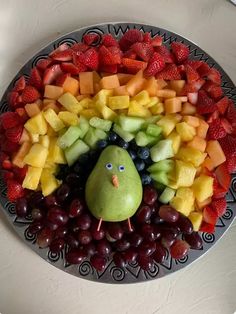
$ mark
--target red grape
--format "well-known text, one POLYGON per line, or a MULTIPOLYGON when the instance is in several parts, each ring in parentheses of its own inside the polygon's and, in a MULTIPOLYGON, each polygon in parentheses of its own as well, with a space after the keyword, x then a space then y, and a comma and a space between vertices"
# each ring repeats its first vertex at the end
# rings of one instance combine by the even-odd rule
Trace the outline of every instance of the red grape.
POLYGON ((107 261, 105 260, 107 259, 102 256, 98 254, 96 254, 94 255, 90 258, 91 265, 98 271, 103 271, 105 269, 107 261))
POLYGON ((120 224, 116 222, 112 222, 114 223, 109 223, 108 225, 108 229, 107 229, 109 234, 113 239, 117 240, 121 239, 123 235, 123 231, 120 224))
POLYGON ((59 202, 60 203, 64 202, 68 197, 70 193, 70 187, 66 184, 62 184, 57 190, 57 199, 59 202))
POLYGON ((65 236, 65 240, 69 247, 72 248, 77 248, 79 246, 79 242, 73 234, 68 234, 65 236))
POLYGON ((145 241, 147 240, 143 241, 140 245, 137 250, 138 254, 142 256, 148 256, 152 255, 155 251, 156 250, 156 246, 155 242, 145 241))
POLYGON ((52 253, 59 253, 64 247, 65 242, 64 239, 60 238, 56 238, 58 239, 53 240, 50 245, 50 249, 52 253))
POLYGON ((73 264, 79 264, 87 257, 85 252, 83 251, 85 250, 79 249, 74 249, 70 251, 66 254, 66 259, 68 263, 73 264))
POLYGON ((92 220, 91 219, 90 215, 86 213, 82 214, 77 218, 77 225, 80 229, 84 230, 88 230, 90 228, 92 220))
POLYGON ((193 232, 190 234, 186 234, 184 237, 184 238, 188 244, 189 244, 192 249, 201 249, 203 244, 201 236, 197 233, 199 232, 193 232))
POLYGON ((145 186, 144 189, 143 194, 143 198, 144 202, 148 205, 153 205, 157 199, 158 196, 157 191, 154 187, 150 186, 145 186))
POLYGON ((182 215, 180 215, 178 221, 176 222, 176 226, 179 227, 180 231, 185 234, 191 234, 193 231, 193 227, 192 223, 186 216, 182 215))
POLYGON ((149 206, 145 205, 141 205, 137 212, 135 216, 136 216, 136 219, 138 223, 144 223, 149 221, 151 217, 152 213, 151 208, 149 206))
POLYGON ((61 225, 65 225, 68 221, 69 218, 68 217, 67 213, 60 208, 61 207, 55 206, 50 209, 49 210, 47 214, 47 218, 51 223, 56 224, 59 226, 61 225))
POLYGON ((29 233, 33 234, 37 234, 44 226, 44 225, 43 221, 36 221, 34 222, 30 225, 28 229, 29 233))
POLYGON ((120 239, 122 240, 117 240, 114 244, 115 247, 117 251, 122 252, 126 250, 130 247, 130 243, 128 239, 124 238, 120 239))
POLYGON ((172 257, 172 258, 179 259, 183 258, 187 255, 190 248, 189 244, 185 241, 178 239, 177 239, 170 248, 170 253, 172 257))
POLYGON ((111 247, 109 243, 106 239, 101 239, 103 240, 98 241, 97 246, 97 251, 99 255, 104 256, 109 256, 111 252, 111 247))
POLYGON ((97 250, 96 252, 96 247, 94 243, 92 242, 90 242, 90 243, 84 246, 84 250, 85 250, 87 256, 94 256, 92 255, 96 254, 97 250))
POLYGON ((67 226, 62 226, 58 227, 54 234, 54 238, 64 238, 68 232, 68 230, 67 226))
POLYGON ((140 234, 136 233, 133 233, 129 235, 130 246, 131 245, 133 247, 137 247, 142 243, 143 239, 143 238, 140 234))
POLYGON ((115 253, 113 257, 114 264, 118 267, 120 267, 124 268, 127 264, 127 262, 125 260, 124 256, 120 253, 115 253))
POLYGON ((152 256, 154 260, 158 263, 163 263, 165 259, 166 253, 166 251, 164 247, 158 242, 156 242, 156 250, 152 256))
POLYGON ((71 203, 70 205, 69 212, 69 216, 70 218, 74 218, 80 215, 84 209, 84 206, 82 202, 78 199, 74 199, 71 203))
POLYGON ((52 240, 53 236, 53 231, 50 229, 46 227, 47 228, 42 229, 39 233, 37 237, 37 243, 40 248, 45 248, 49 246, 52 240))
POLYGON ((136 252, 134 248, 130 248, 128 249, 123 253, 125 261, 128 263, 131 262, 135 262, 137 258, 138 253, 136 252))
POLYGON ((92 238, 91 232, 87 230, 80 230, 78 234, 78 239, 80 244, 85 245, 89 244, 91 242, 92 238))
POLYGON ((176 222, 178 220, 179 216, 179 214, 174 208, 169 205, 162 205, 159 209, 159 215, 164 221, 169 222, 176 222))
POLYGON ((167 233, 163 236, 162 236, 161 240, 161 244, 166 248, 172 247, 171 246, 174 242, 176 238, 174 234, 171 232, 167 232, 169 233, 165 232, 167 233))
POLYGON ((45 197, 45 204, 49 210, 51 207, 57 206, 59 205, 55 196, 53 195, 47 195, 49 196, 45 197))
POLYGON ((41 191, 36 191, 38 192, 34 192, 30 195, 29 200, 29 204, 32 208, 39 207, 43 206, 44 204, 44 198, 45 200, 44 196, 43 196, 41 191))
POLYGON ((152 258, 148 256, 138 256, 138 259, 137 260, 139 265, 143 270, 148 271, 152 270, 154 266, 154 263, 152 258))
POLYGON ((91 229, 91 233, 94 240, 100 240, 104 238, 105 236, 105 231, 102 225, 99 230, 97 230, 98 226, 98 221, 96 221, 92 223, 91 229))
POLYGON ((40 220, 44 217, 45 213, 42 209, 38 208, 33 208, 31 213, 33 220, 40 220))
POLYGON ((25 198, 21 198, 17 200, 15 207, 16 215, 19 217, 26 217, 28 212, 28 207, 27 200, 25 198))
POLYGON ((155 241, 156 239, 156 235, 154 229, 154 227, 153 226, 148 224, 144 224, 141 229, 141 233, 145 240, 150 241, 155 241))

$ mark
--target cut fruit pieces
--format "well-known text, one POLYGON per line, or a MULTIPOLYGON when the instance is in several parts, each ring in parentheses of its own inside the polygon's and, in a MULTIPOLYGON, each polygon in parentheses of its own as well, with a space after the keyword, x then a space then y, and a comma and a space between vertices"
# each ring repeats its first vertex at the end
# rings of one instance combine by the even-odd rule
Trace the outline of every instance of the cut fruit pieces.
POLYGON ((111 129, 112 123, 111 121, 98 118, 99 117, 94 117, 90 119, 89 123, 92 127, 100 129, 107 132, 111 129))
POLYGON ((81 135, 82 133, 81 128, 77 126, 72 126, 67 129, 67 130, 58 140, 58 145, 63 149, 64 149, 71 146, 81 135))
POLYGON ((64 93, 58 100, 59 103, 67 110, 73 113, 78 114, 81 110, 82 112, 83 108, 78 101, 73 95, 68 92, 66 93, 64 93))
POLYGON ((172 189, 173 188, 166 187, 162 193, 159 198, 159 201, 164 204, 168 204, 173 198, 175 196, 176 190, 172 189))
POLYGON ((31 118, 26 122, 24 126, 29 133, 34 134, 45 135, 47 132, 47 123, 41 111, 40 113, 31 118))
POLYGON ((192 222, 193 228, 193 230, 197 232, 197 230, 198 232, 202 223, 203 217, 202 213, 198 212, 191 212, 188 217, 188 219, 192 222))
POLYGON ((211 160, 213 163, 214 167, 216 167, 225 162, 226 160, 225 154, 224 153, 218 141, 216 140, 212 140, 207 143, 206 151, 211 159, 211 160))
POLYGON ((33 167, 29 166, 25 177, 23 182, 22 185, 23 188, 31 190, 36 190, 38 188, 39 182, 41 176, 42 170, 42 168, 33 167))
POLYGON ((147 134, 155 137, 159 136, 162 132, 162 128, 159 126, 155 124, 148 124, 146 131, 147 134))
POLYGON ((196 169, 192 164, 188 162, 184 162, 180 160, 176 160, 175 164, 176 164, 175 170, 176 172, 176 184, 180 187, 189 187, 193 184, 196 173, 196 169))
POLYGON ((166 140, 162 140, 160 141, 154 146, 150 149, 150 153, 152 161, 156 162, 162 160, 173 157, 174 155, 173 149, 172 146, 172 141, 167 139, 166 140))
POLYGON ((120 117, 119 115, 119 123, 121 127, 124 131, 131 132, 136 132, 142 129, 143 125, 145 124, 145 120, 141 118, 135 117, 130 117, 121 115, 120 117))
POLYGON ((175 166, 175 164, 174 160, 168 159, 164 159, 166 160, 162 160, 153 164, 149 167, 147 169, 148 172, 154 173, 160 171, 169 172, 173 170, 175 166))
POLYGON ((149 135, 142 131, 140 131, 136 134, 135 139, 135 140, 138 146, 144 147, 147 146, 152 145, 158 142, 161 138, 161 136, 157 137, 156 137, 149 135))
POLYGON ((69 166, 73 165, 79 157, 81 155, 86 153, 90 150, 89 146, 82 141, 83 140, 78 139, 76 142, 65 150, 65 155, 67 162, 69 166))
POLYGON ((42 192, 43 195, 46 196, 52 194, 60 185, 60 181, 58 181, 52 173, 47 169, 43 169, 40 179, 41 186, 42 192))
POLYGON ((74 126, 78 125, 79 121, 79 120, 78 116, 74 113, 67 111, 62 111, 58 113, 58 117, 65 125, 66 126, 74 126))
POLYGON ((57 115, 53 109, 47 109, 47 110, 43 112, 44 117, 49 124, 53 129, 56 133, 57 132, 64 128, 65 126, 64 124, 57 115))
POLYGON ((114 129, 114 133, 115 131, 124 141, 129 142, 134 139, 135 135, 129 132, 124 130, 123 128, 116 124, 114 124, 113 131, 114 129))
POLYGON ((193 185, 192 184, 192 189, 197 200, 197 201, 202 202, 213 195, 213 183, 214 179, 212 177, 204 175, 200 175, 199 177, 195 179, 193 185))
POLYGON ((36 143, 37 144, 33 144, 28 153, 25 157, 24 159, 24 163, 29 165, 33 167, 43 168, 45 164, 47 157, 48 153, 48 149, 44 147, 40 144, 36 143))
POLYGON ((151 173, 150 176, 154 181, 162 184, 166 186, 167 184, 168 186, 169 181, 167 173, 164 171, 157 171, 159 172, 151 173))

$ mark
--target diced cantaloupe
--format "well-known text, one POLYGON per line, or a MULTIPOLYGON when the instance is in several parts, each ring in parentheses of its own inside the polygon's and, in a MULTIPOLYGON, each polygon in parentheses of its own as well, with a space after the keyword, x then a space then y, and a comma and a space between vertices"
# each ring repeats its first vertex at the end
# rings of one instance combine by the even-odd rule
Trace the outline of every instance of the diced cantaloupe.
POLYGON ((201 175, 195 179, 193 185, 192 184, 192 189, 197 200, 197 201, 202 202, 213 195, 213 183, 214 179, 212 177, 204 175, 201 175))
POLYGON ((59 119, 65 124, 65 126, 77 125, 79 123, 79 119, 77 115, 74 113, 67 111, 60 111, 58 114, 59 119))
POLYGON ((170 89, 171 89, 175 90, 177 95, 179 95, 181 92, 186 82, 184 81, 186 80, 171 80, 169 83, 170 89))
POLYGON ((168 98, 172 98, 176 97, 176 92, 173 90, 167 89, 163 89, 161 90, 157 90, 157 92, 156 96, 159 97, 168 98))
POLYGON ((34 167, 29 166, 27 171, 26 175, 22 184, 22 187, 28 189, 32 190, 36 190, 38 188, 39 182, 41 176, 42 170, 42 168, 34 167))
POLYGON ((25 105, 25 110, 28 116, 31 117, 32 117, 40 113, 41 111, 40 105, 36 103, 29 103, 25 105))
POLYGON ((128 83, 128 81, 135 75, 124 73, 118 73, 117 75, 120 85, 124 85, 128 83))
POLYGON ((183 117, 183 121, 184 121, 190 125, 196 128, 197 127, 199 126, 199 118, 191 115, 186 115, 183 117))
POLYGON ((180 135, 182 141, 187 142, 187 141, 191 141, 196 134, 196 129, 185 122, 181 122, 176 124, 176 129, 177 133, 180 135))
POLYGON ((43 108, 43 112, 44 111, 48 109, 51 109, 55 111, 57 113, 59 113, 60 110, 59 105, 56 104, 52 102, 45 104, 43 108))
POLYGON ((129 102, 130 103, 128 111, 128 115, 131 116, 141 117, 146 118, 150 117, 151 115, 150 111, 146 108, 138 103, 137 101, 133 100, 129 102))
POLYGON ((51 194, 59 187, 61 182, 55 178, 55 176, 47 169, 43 169, 40 179, 41 186, 42 192, 43 195, 46 196, 51 194))
POLYGON ((94 93, 93 76, 93 72, 80 72, 79 75, 80 93, 81 94, 92 94, 94 93))
POLYGON ((182 107, 181 101, 175 97, 176 98, 169 98, 164 101, 164 105, 166 114, 176 113, 181 111, 182 107))
POLYGON ((78 94, 79 90, 79 81, 76 79, 72 77, 70 77, 68 76, 65 80, 62 86, 64 92, 68 92, 75 96, 76 95, 78 94))
POLYGON ((188 218, 192 223, 194 232, 195 231, 199 231, 203 218, 203 217, 202 213, 196 212, 191 212, 188 217, 188 218))
POLYGON ((59 86, 51 85, 45 85, 44 93, 44 97, 47 98, 57 100, 63 93, 63 88, 59 86))
POLYGON ((97 71, 93 71, 93 81, 94 85, 96 84, 100 84, 99 83, 101 79, 101 76, 99 75, 97 71))
POLYGON ((206 167, 208 170, 212 171, 215 167, 213 162, 211 158, 208 156, 204 161, 201 166, 202 168, 206 167))
POLYGON ((133 100, 137 101, 140 105, 145 106, 150 102, 150 98, 148 92, 145 90, 142 91, 135 95, 132 99, 133 100))
POLYGON ((24 163, 33 167, 43 168, 45 164, 48 154, 48 149, 40 144, 38 143, 36 143, 32 145, 29 151, 25 157, 23 161, 24 161, 24 163))
POLYGON ((197 132, 197 134, 196 135, 203 138, 207 138, 206 137, 209 126, 207 122, 201 119, 199 119, 199 125, 196 130, 197 132))
POLYGON ((157 82, 154 77, 150 77, 152 78, 147 79, 145 83, 144 84, 143 89, 147 91, 150 97, 152 97, 156 96, 157 92, 157 82))
POLYGON ((118 86, 120 87, 114 88, 113 92, 114 90, 114 96, 120 96, 129 95, 128 91, 127 90, 125 85, 121 86, 118 86))
POLYGON ((118 77, 115 73, 114 75, 110 75, 102 78, 100 81, 100 85, 102 89, 113 89, 119 87, 120 85, 118 77))
POLYGON ((196 201, 196 205, 199 210, 201 210, 212 202, 212 198, 210 197, 204 200, 205 201, 199 202, 197 199, 196 201))
POLYGON ((150 110, 153 115, 157 115, 163 113, 164 111, 164 104, 162 102, 158 102, 158 103, 150 108, 150 110))
POLYGON ((179 134, 174 130, 167 136, 167 139, 170 139, 172 142, 172 147, 175 155, 178 151, 181 143, 181 138, 179 134))
POLYGON ((41 111, 40 113, 31 118, 26 122, 24 126, 28 132, 34 134, 45 135, 47 132, 47 123, 41 111))
POLYGON ((22 144, 24 142, 29 142, 30 140, 30 136, 27 130, 24 128, 22 132, 21 138, 20 139, 19 144, 22 144))
POLYGON ((157 89, 160 90, 164 88, 168 85, 166 81, 162 79, 157 79, 156 81, 157 85, 157 89))
POLYGON ((43 101, 42 105, 43 107, 50 103, 52 103, 56 104, 56 100, 50 99, 48 99, 44 98, 43 101))
POLYGON ((108 101, 108 105, 112 110, 123 109, 129 108, 130 99, 128 95, 124 95, 126 96, 115 96, 109 97, 108 101))
MULTIPOLYGON (((78 100, 70 93, 66 92, 68 93, 64 93, 58 100, 59 103, 67 110, 76 114, 78 114, 83 108, 80 104, 78 100)), ((80 72, 83 73, 88 73, 86 72, 80 72)))
POLYGON ((47 109, 47 110, 43 112, 44 116, 44 117, 51 127, 53 128, 55 132, 57 132, 64 128, 65 126, 61 119, 58 116, 53 109, 47 109))
POLYGON ((145 79, 143 77, 143 72, 141 69, 139 72, 130 79, 126 85, 126 88, 130 96, 133 96, 140 92, 143 88, 144 82, 145 84, 145 79))
POLYGON ((16 153, 12 159, 12 164, 20 168, 23 168, 25 165, 24 159, 25 157, 28 153, 30 149, 32 144, 29 142, 23 142, 20 147, 18 151, 16 153))
POLYGON ((196 112, 196 106, 195 106, 188 102, 184 102, 182 106, 182 111, 180 112, 184 115, 194 115, 196 112))
POLYGON ((214 167, 216 167, 225 162, 226 158, 224 153, 221 147, 219 142, 216 140, 209 140, 207 144, 206 151, 211 159, 213 163, 214 167))
POLYGON ((207 143, 206 140, 198 136, 194 136, 192 140, 187 143, 187 147, 191 147, 196 149, 202 152, 205 152, 206 147, 207 143))
POLYGON ((177 96, 176 98, 182 102, 183 103, 187 102, 188 98, 185 96, 177 96))

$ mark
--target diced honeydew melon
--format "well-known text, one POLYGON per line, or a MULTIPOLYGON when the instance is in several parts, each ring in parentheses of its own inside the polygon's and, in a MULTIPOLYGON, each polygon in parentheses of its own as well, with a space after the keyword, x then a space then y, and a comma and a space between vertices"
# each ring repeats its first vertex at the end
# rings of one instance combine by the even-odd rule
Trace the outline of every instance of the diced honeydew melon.
POLYGON ((167 173, 164 171, 157 171, 159 172, 151 173, 150 176, 154 181, 161 183, 165 185, 168 185, 169 180, 168 177, 167 173))
POLYGON ((167 139, 163 140, 161 140, 154 146, 150 149, 151 159, 155 162, 169 158, 173 157, 174 155, 173 149, 172 146, 172 141, 167 139))
POLYGON ((163 184, 155 181, 153 183, 155 188, 157 189, 159 193, 161 193, 165 190, 166 186, 166 185, 163 184))
POLYGON ((164 204, 168 204, 173 198, 175 195, 176 190, 175 192, 175 190, 169 187, 166 187, 164 191, 162 193, 159 198, 159 201, 164 204))
POLYGON ((65 155, 67 162, 69 166, 73 165, 79 157, 81 155, 88 152, 90 149, 88 145, 83 141, 79 139, 78 140, 65 150, 65 155))
POLYGON ((155 124, 164 116, 160 115, 154 115, 146 119, 145 120, 145 125, 143 126, 148 126, 148 124, 155 124))
POLYGON ((96 129, 100 129, 107 132, 111 129, 112 123, 111 121, 102 119, 97 117, 94 117, 90 119, 89 124, 93 127, 98 128, 96 129))
POLYGON ((84 138, 85 143, 91 147, 91 148, 95 148, 98 141, 99 140, 105 139, 107 138, 107 134, 103 130, 92 128, 94 127, 90 127, 84 138))
POLYGON ((140 130, 141 130, 142 126, 145 124, 145 120, 143 118, 135 117, 130 117, 122 115, 120 116, 119 117, 119 123, 121 127, 124 131, 131 132, 136 132, 140 130))
POLYGON ((89 129, 89 123, 87 119, 83 116, 80 116, 80 119, 79 126, 81 130, 81 134, 80 137, 83 138, 89 129))
POLYGON ((147 127, 146 132, 147 134, 155 137, 159 136, 162 132, 162 128, 159 126, 155 124, 149 124, 147 127))
POLYGON ((63 149, 64 149, 70 146, 81 136, 82 132, 80 127, 76 126, 72 126, 67 129, 67 130, 58 140, 58 145, 63 149))
POLYGON ((169 172, 173 170, 175 166, 175 164, 174 160, 168 159, 164 159, 166 160, 162 160, 153 164, 149 167, 147 169, 148 172, 154 173, 158 171, 160 171, 169 172))
POLYGON ((136 134, 135 139, 135 140, 138 146, 144 147, 147 146, 152 145, 158 142, 161 138, 160 136, 158 137, 156 137, 149 135, 142 131, 140 131, 136 134))
POLYGON ((127 131, 126 131, 121 127, 117 124, 114 124, 113 131, 114 129, 114 133, 115 131, 124 141, 129 142, 134 139, 135 135, 127 131))

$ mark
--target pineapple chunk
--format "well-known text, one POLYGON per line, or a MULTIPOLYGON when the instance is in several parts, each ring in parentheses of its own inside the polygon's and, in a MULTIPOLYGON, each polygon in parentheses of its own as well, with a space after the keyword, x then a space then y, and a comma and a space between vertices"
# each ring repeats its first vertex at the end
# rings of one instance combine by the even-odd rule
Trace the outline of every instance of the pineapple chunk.
POLYGON ((138 93, 138 94, 134 96, 132 100, 133 100, 137 101, 140 105, 145 106, 150 102, 150 98, 148 92, 145 90, 142 91, 138 93))
POLYGON ((29 166, 26 175, 22 184, 22 187, 28 189, 32 190, 36 190, 38 187, 38 186, 42 171, 42 168, 33 167, 29 166))
POLYGON ((79 120, 78 116, 74 113, 67 111, 62 111, 58 113, 59 120, 60 118, 62 122, 67 126, 73 126, 78 125, 79 121, 79 120))
POLYGON ((78 114, 83 108, 78 101, 71 93, 67 92, 68 93, 64 93, 58 100, 59 103, 67 110, 73 113, 78 114))
POLYGON ((178 122, 175 116, 176 115, 166 115, 157 122, 157 125, 161 126, 163 130, 163 135, 166 137, 173 131, 175 127, 177 122, 178 122))
POLYGON ((189 187, 193 184, 196 173, 196 169, 191 163, 185 162, 178 160, 176 160, 175 164, 176 164, 175 168, 176 182, 179 187, 189 187))
POLYGON ((39 134, 29 134, 30 140, 32 143, 36 143, 39 142, 39 134))
POLYGON ((112 110, 123 109, 129 108, 129 104, 130 100, 129 101, 129 96, 125 95, 126 96, 117 96, 109 97, 108 101, 108 105, 112 110))
POLYGON ((80 114, 84 116, 85 118, 90 119, 94 117, 99 117, 101 116, 99 112, 95 109, 85 109, 83 110, 82 110, 80 114))
POLYGON ((199 231, 203 218, 203 217, 202 213, 198 212, 191 212, 188 217, 191 222, 192 222, 194 232, 195 231, 199 231))
POLYGON ((150 108, 156 106, 159 102, 160 101, 158 97, 150 97, 150 101, 145 105, 146 108, 150 108))
POLYGON ((50 173, 54 174, 58 173, 59 169, 59 165, 52 162, 50 162, 46 160, 46 162, 44 166, 44 169, 47 169, 50 173))
POLYGON ((43 113, 46 120, 53 129, 56 133, 57 132, 64 128, 65 126, 64 124, 59 118, 53 109, 49 108, 43 113))
POLYGON ((179 159, 185 162, 189 162, 193 164, 194 167, 196 167, 200 166, 203 162, 207 154, 205 153, 203 153, 196 149, 191 147, 181 147, 175 156, 177 160, 178 159, 179 159))
POLYGON ((24 159, 24 158, 28 153, 31 147, 31 143, 29 142, 23 142, 20 147, 18 151, 16 153, 12 159, 12 164, 20 168, 23 168, 25 164, 24 159))
POLYGON ((96 94, 94 98, 93 98, 95 102, 103 105, 107 105, 108 103, 108 97, 114 96, 113 95, 113 90, 109 90, 103 89, 101 90, 96 94))
POLYGON ((167 137, 168 140, 169 138, 172 142, 172 147, 175 155, 178 151, 181 143, 181 139, 179 134, 178 134, 175 130, 171 132, 167 137))
POLYGON ((47 157, 48 153, 48 149, 44 147, 40 144, 36 143, 35 145, 34 143, 26 156, 25 155, 24 162, 27 164, 34 167, 43 168, 45 164, 47 157))
POLYGON ((55 137, 53 138, 51 138, 49 149, 48 158, 47 157, 47 162, 51 162, 59 164, 66 164, 66 161, 63 150, 57 145, 57 138, 55 137))
POLYGON ((160 102, 158 102, 158 103, 151 107, 150 110, 153 115, 160 114, 164 112, 164 104, 160 102))
POLYGON ((41 111, 40 113, 31 118, 25 123, 24 127, 26 128, 29 133, 34 134, 45 135, 47 132, 47 123, 41 111))
POLYGON ((107 120, 113 121, 115 120, 117 116, 116 112, 112 110, 107 106, 100 102, 96 102, 95 108, 100 112, 103 118, 107 120))
POLYGON ((195 200, 193 192, 191 189, 192 188, 183 188, 183 187, 177 189, 176 196, 170 201, 170 205, 174 207, 175 209, 181 213, 186 216, 188 216, 193 209, 194 201, 195 200))
POLYGON ((81 106, 85 109, 93 108, 94 107, 94 103, 92 99, 87 97, 83 99, 79 102, 81 106))
POLYGON ((43 195, 46 196, 52 193, 58 188, 61 183, 60 181, 56 179, 54 175, 48 170, 47 169, 43 169, 40 180, 42 192, 43 195))
POLYGON ((195 179, 193 184, 192 187, 194 194, 197 200, 197 201, 202 202, 213 195, 213 183, 214 179, 212 177, 204 175, 200 175, 199 177, 195 179))
POLYGON ((182 141, 191 141, 196 134, 196 129, 192 126, 185 122, 181 122, 181 123, 176 124, 176 130, 180 136, 182 141))
POLYGON ((151 114, 149 110, 138 103, 137 101, 133 100, 129 102, 130 103, 128 111, 128 116, 133 116, 147 118, 151 116, 151 114))
POLYGON ((39 145, 40 143, 43 147, 48 148, 49 148, 50 142, 50 137, 47 135, 43 135, 39 136, 39 145))

